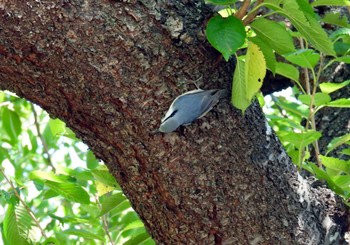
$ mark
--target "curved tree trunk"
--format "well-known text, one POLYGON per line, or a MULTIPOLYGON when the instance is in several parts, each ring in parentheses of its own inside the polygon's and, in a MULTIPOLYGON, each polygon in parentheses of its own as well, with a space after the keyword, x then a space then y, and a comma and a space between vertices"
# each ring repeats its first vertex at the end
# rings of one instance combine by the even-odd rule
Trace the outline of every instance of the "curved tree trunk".
POLYGON ((186 128, 184 133, 158 134, 153 133, 174 97, 194 87, 190 82, 199 79, 201 88, 229 88, 232 71, 206 43, 203 31, 206 18, 211 14, 201 1, 96 1, 92 0, 52 1, 27 1, 13 0, 0 3, 1 24, 0 37, 0 88, 10 90, 44 108, 51 116, 60 118, 104 161, 116 178, 153 237, 159 244, 344 244, 345 209, 330 190, 312 187, 298 173, 267 123, 258 105, 251 106, 244 116, 230 105, 229 99, 223 101, 209 114, 186 128))

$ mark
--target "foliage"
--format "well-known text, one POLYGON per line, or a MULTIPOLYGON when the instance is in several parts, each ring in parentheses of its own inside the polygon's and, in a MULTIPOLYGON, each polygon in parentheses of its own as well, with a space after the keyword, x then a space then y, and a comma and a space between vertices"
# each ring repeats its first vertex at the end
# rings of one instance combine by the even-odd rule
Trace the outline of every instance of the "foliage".
POLYGON ((86 148, 65 125, 61 120, 49 118, 47 114, 30 103, 7 92, 0 92, 0 189, 0 226, 3 244, 106 244, 154 244, 137 215, 132 209, 129 202, 125 197, 116 181, 103 164, 96 159, 91 151, 86 148))
MULTIPOLYGON (((259 92, 267 69, 273 73, 282 75, 294 81, 296 85, 293 90, 295 100, 275 96, 267 117, 285 146, 294 163, 300 168, 304 168, 327 182, 332 189, 346 200, 350 197, 350 161, 329 156, 336 151, 348 156, 350 152, 349 148, 339 150, 341 146, 349 144, 350 134, 334 138, 323 155, 319 151, 317 142, 322 136, 315 126, 315 116, 323 107, 350 108, 349 98, 332 99, 332 93, 349 85, 350 80, 339 83, 321 80, 321 73, 336 62, 350 63, 350 29, 348 18, 338 13, 327 13, 322 17, 317 15, 312 8, 324 5, 349 6, 350 2, 346 0, 317 0, 310 4, 305 0, 255 0, 248 6, 242 5, 242 9, 236 10, 237 0, 206 0, 214 5, 225 5, 224 11, 208 20, 206 31, 207 39, 228 61, 233 54, 237 61, 232 84, 232 104, 244 112, 259 92), (287 22, 278 22, 268 18, 273 15, 279 15, 286 18, 287 22), (326 30, 321 26, 321 22, 339 27, 335 30, 326 30), (266 14, 256 17, 259 9, 265 9, 266 14), (315 161, 311 160, 311 149, 315 154, 315 161), (307 125, 300 125, 305 120, 307 125)), ((74 134, 59 119, 50 119, 47 114, 35 107, 30 103, 3 91, 0 95, 0 182, 0 228, 4 244, 154 244, 116 182, 105 167, 75 138, 74 134)))
POLYGON ((273 101, 267 113, 267 117, 280 138, 293 161, 299 168, 303 168, 311 172, 318 178, 326 181, 331 189, 344 198, 346 204, 350 196, 350 161, 329 156, 336 151, 345 158, 349 159, 350 149, 338 146, 350 145, 350 134, 334 138, 330 143, 326 152, 320 152, 317 141, 322 137, 322 133, 316 129, 315 115, 324 107, 345 108, 350 108, 350 98, 332 99, 332 93, 349 85, 350 80, 339 83, 323 80, 322 75, 332 64, 342 62, 350 64, 350 27, 347 17, 337 13, 326 13, 322 18, 314 11, 314 7, 326 5, 331 6, 350 6, 350 1, 344 0, 318 0, 311 2, 304 0, 271 0, 243 1, 240 10, 236 8, 236 1, 228 2, 207 0, 208 3, 225 5, 218 15, 211 18, 205 30, 209 41, 224 57, 226 61, 234 55, 236 62, 232 85, 232 104, 244 113, 259 92, 267 68, 274 74, 279 74, 294 81, 293 100, 281 96, 277 97, 273 95, 273 101), (284 22, 280 22, 270 19, 272 15, 284 18, 284 22), (327 29, 321 26, 322 22, 335 26, 327 29), (259 10, 263 10, 264 15, 256 17, 259 10), (244 27, 246 33, 245 38, 241 31, 244 27), (231 24, 231 18, 235 18, 235 22, 231 24), (302 126, 303 121, 307 122, 302 126))

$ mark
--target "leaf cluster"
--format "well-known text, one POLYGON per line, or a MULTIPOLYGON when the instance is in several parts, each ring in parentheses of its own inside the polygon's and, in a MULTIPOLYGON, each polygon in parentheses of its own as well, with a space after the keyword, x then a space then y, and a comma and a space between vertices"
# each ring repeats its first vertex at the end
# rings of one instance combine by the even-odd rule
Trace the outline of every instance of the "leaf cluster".
POLYGON ((45 112, 26 101, 6 92, 0 92, 0 200, 0 227, 3 244, 68 244, 154 244, 139 218, 122 192, 118 184, 105 166, 97 160, 91 151, 77 139, 72 131, 60 120, 49 118, 45 112))
POLYGON ((350 6, 350 1, 344 0, 316 0, 311 3, 306 0, 258 0, 254 2, 244 1, 238 10, 236 1, 218 1, 210 0, 206 2, 217 5, 224 5, 223 9, 215 16, 210 19, 206 28, 207 38, 211 45, 221 53, 227 62, 233 55, 236 60, 236 65, 232 81, 232 94, 231 101, 234 106, 244 112, 259 93, 267 70, 285 77, 293 81, 295 85, 292 99, 281 96, 277 97, 272 95, 273 101, 266 113, 269 121, 272 125, 293 161, 300 168, 304 168, 320 179, 326 180, 331 188, 346 200, 350 197, 349 191, 350 175, 349 168, 350 162, 329 156, 333 152, 343 147, 339 153, 344 158, 349 158, 349 134, 334 138, 330 143, 326 152, 320 152, 318 141, 322 136, 322 132, 318 131, 315 121, 316 114, 325 107, 342 108, 350 108, 350 98, 332 99, 330 94, 349 85, 350 81, 337 82, 324 80, 322 74, 334 64, 339 62, 350 64, 350 27, 347 16, 332 12, 327 13, 322 17, 317 14, 314 9, 319 6, 350 6), (263 9, 263 15, 256 15, 263 9), (274 20, 284 18, 282 22, 274 20))

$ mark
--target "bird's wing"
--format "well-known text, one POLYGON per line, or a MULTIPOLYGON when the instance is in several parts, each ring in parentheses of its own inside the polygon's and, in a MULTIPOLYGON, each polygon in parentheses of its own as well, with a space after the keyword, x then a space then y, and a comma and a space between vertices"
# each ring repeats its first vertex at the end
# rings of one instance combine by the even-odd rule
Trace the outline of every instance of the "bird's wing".
POLYGON ((201 106, 201 115, 197 118, 200 118, 206 115, 218 102, 221 98, 225 96, 226 92, 225 90, 209 90, 204 92, 208 93, 207 94, 203 96, 202 100, 201 101, 202 105, 201 106))

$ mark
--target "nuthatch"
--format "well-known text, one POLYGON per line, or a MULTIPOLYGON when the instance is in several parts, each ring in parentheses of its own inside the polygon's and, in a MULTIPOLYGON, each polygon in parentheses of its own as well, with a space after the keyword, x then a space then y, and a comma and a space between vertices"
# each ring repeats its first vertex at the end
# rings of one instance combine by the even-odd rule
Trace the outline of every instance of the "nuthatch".
POLYGON ((221 98, 225 97, 228 93, 228 91, 224 89, 218 90, 220 89, 208 90, 197 89, 195 90, 189 91, 179 96, 173 101, 164 118, 161 120, 161 124, 159 128, 159 132, 167 133, 171 132, 175 130, 182 125, 188 125, 196 119, 200 118, 207 114, 218 102, 221 98))

